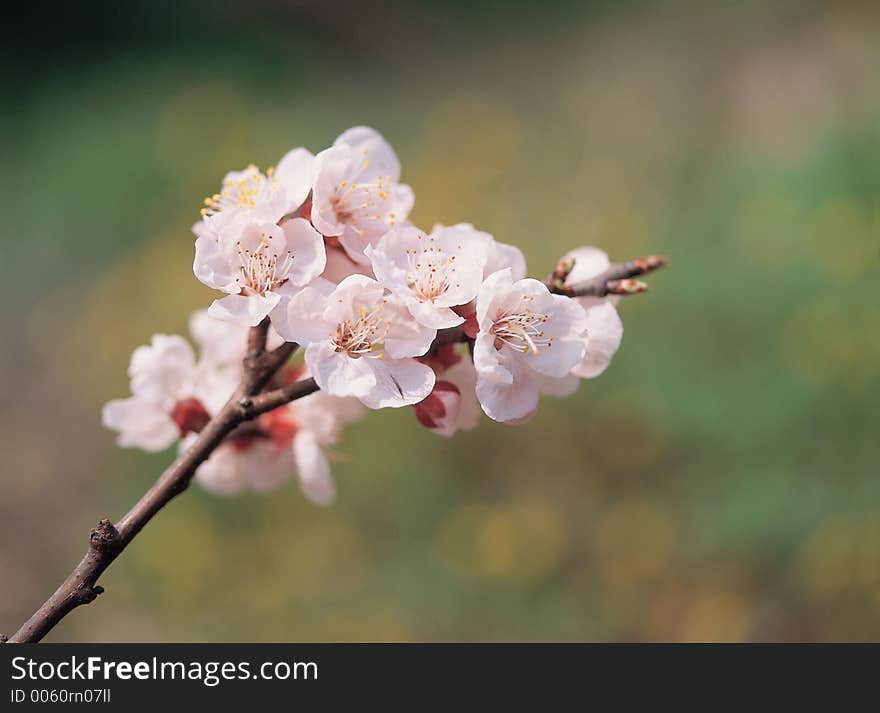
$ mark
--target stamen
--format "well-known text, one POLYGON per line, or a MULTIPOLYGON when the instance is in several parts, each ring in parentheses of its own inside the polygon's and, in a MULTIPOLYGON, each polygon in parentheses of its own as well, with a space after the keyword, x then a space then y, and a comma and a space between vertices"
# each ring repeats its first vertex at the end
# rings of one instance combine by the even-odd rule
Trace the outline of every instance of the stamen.
POLYGON ((392 225, 396 222, 394 214, 385 214, 376 208, 384 208, 389 198, 389 181, 380 175, 371 183, 353 183, 343 179, 334 189, 329 201, 338 222, 351 226, 359 237, 366 236, 366 227, 371 223, 380 222, 392 225))
POLYGON ((418 235, 418 247, 405 250, 408 262, 408 271, 406 275, 406 283, 420 302, 433 302, 448 291, 453 286, 458 287, 454 254, 444 258, 442 248, 435 246, 435 238, 429 237, 426 245, 421 235, 418 235))
POLYGON ((273 178, 274 170, 270 169, 265 177, 255 166, 251 164, 241 173, 241 177, 224 181, 222 190, 218 193, 204 199, 204 207, 201 212, 203 216, 211 216, 225 211, 238 210, 250 211, 263 202, 269 199, 278 186, 277 179, 273 178))
POLYGON ((506 345, 521 353, 529 353, 536 355, 540 353, 540 347, 552 347, 552 337, 546 335, 541 327, 549 318, 549 314, 535 313, 528 304, 530 297, 524 296, 523 301, 516 312, 504 313, 495 318, 492 330, 495 338, 494 347, 499 350, 506 345))
POLYGON ((389 331, 391 323, 384 316, 383 302, 375 306, 371 311, 364 306, 358 306, 357 310, 358 318, 353 321, 347 318, 338 324, 335 332, 328 335, 335 346, 337 352, 344 352, 353 358, 368 357, 383 358, 383 342, 389 331))
POLYGON ((263 235, 259 245, 253 252, 246 248, 242 248, 240 240, 236 244, 236 251, 239 257, 241 277, 235 280, 239 283, 244 294, 250 294, 263 295, 287 282, 289 272, 292 267, 294 255, 288 250, 280 254, 271 249, 271 236, 263 235))

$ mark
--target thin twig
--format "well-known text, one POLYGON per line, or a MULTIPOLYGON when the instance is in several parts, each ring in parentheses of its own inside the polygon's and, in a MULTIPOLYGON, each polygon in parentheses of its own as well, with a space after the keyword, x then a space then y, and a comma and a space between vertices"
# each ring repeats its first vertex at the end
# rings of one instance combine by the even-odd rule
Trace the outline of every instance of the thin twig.
POLYGON ((573 267, 573 262, 561 262, 547 280, 546 283, 551 292, 572 297, 588 296, 593 297, 603 297, 611 295, 629 295, 644 292, 647 288, 646 284, 633 278, 650 273, 668 264, 668 259, 660 256, 649 256, 626 262, 612 264, 603 272, 585 281, 571 285, 566 285, 565 280, 573 267))
POLYGON ((249 420, 259 415, 273 410, 281 406, 314 393, 320 388, 312 377, 260 394, 250 399, 244 399, 239 403, 246 413, 249 420))
POLYGON ((241 383, 233 396, 200 432, 195 442, 171 464, 131 510, 115 525, 105 517, 90 533, 89 548, 80 562, 55 592, 19 630, 7 640, 12 643, 38 642, 75 608, 91 602, 105 590, 95 583, 101 575, 155 515, 175 497, 187 488, 197 469, 236 427, 262 413, 307 395, 317 389, 317 385, 310 379, 254 397, 296 350, 297 344, 286 343, 272 352, 265 351, 265 339, 268 322, 250 330, 241 383))

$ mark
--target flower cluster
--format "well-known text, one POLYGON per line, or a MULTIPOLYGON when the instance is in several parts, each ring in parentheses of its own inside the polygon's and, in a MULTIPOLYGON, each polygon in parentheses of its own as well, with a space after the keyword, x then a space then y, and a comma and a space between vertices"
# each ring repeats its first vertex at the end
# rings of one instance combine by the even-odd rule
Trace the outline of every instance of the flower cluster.
MULTIPOLYGON (((241 375, 247 329, 270 321, 270 340, 294 342, 304 347, 304 366, 283 368, 275 382, 311 375, 321 391, 263 415, 237 429, 197 471, 197 480, 219 493, 270 489, 297 471, 303 491, 316 502, 328 503, 334 495, 325 450, 339 441, 342 427, 359 415, 361 404, 371 409, 413 406, 419 423, 444 436, 476 427, 481 411, 498 422, 521 423, 535 414, 541 392, 558 396, 573 394, 581 378, 594 378, 608 366, 621 341, 622 328, 613 297, 569 297, 551 292, 545 283, 527 278, 524 254, 470 224, 436 225, 427 233, 408 220, 415 200, 412 188, 400 182, 401 165, 394 151, 379 133, 365 126, 347 130, 317 156, 303 148, 293 149, 265 173, 253 166, 226 174, 219 192, 205 199, 201 220, 195 226, 195 277, 225 295, 192 318, 191 331, 201 350, 198 357, 182 337, 160 335, 133 353, 130 370, 132 397, 105 405, 104 424, 120 432, 119 445, 161 450, 179 439, 183 448, 232 394, 241 375)), ((605 271, 609 257, 596 248, 585 247, 569 252, 566 284, 576 284, 605 271)))
MULTIPOLYGON (((201 430, 233 394, 239 382, 246 346, 247 329, 234 323, 218 320, 203 310, 191 315, 190 331, 199 348, 198 358, 189 342, 180 336, 154 335, 150 345, 138 347, 133 353, 129 368, 132 397, 107 402, 103 410, 104 425, 119 432, 118 445, 160 452, 177 442, 182 450, 188 447, 201 430)), ((344 425, 360 417, 364 408, 354 399, 339 398, 320 391, 266 413, 233 432, 196 471, 196 478, 206 489, 223 494, 236 494, 248 489, 263 493, 287 481, 295 471, 302 491, 312 501, 323 505, 332 502, 335 492, 328 459, 331 448, 339 442, 344 425)), ((301 366, 289 364, 275 376, 278 383, 291 383, 308 376, 301 366)), ((278 346, 283 340, 270 329, 268 346, 278 346)))

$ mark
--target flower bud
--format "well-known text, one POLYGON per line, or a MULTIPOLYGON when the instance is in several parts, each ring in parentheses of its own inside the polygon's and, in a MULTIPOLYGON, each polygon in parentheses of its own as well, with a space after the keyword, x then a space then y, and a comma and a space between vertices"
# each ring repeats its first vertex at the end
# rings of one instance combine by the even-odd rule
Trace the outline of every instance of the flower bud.
POLYGON ((455 433, 461 405, 461 395, 459 390, 453 383, 442 381, 437 381, 431 394, 426 398, 414 406, 416 417, 422 425, 438 434, 449 437, 455 433))

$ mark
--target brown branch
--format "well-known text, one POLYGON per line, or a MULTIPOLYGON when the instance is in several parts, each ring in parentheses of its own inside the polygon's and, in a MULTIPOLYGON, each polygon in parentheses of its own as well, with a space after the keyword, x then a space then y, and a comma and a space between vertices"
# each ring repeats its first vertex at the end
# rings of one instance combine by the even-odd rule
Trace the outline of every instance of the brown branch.
POLYGON ((314 392, 319 387, 309 379, 262 394, 258 393, 297 348, 297 344, 287 343, 270 352, 264 350, 268 321, 250 330, 241 383, 231 398, 200 432, 195 442, 171 464, 131 510, 115 525, 105 517, 90 533, 89 548, 80 562, 55 592, 19 630, 7 640, 12 643, 27 643, 38 642, 75 608, 91 602, 105 590, 95 583, 101 575, 155 515, 175 497, 187 488, 197 469, 235 428, 261 414, 314 392))
POLYGON ((561 261, 546 282, 551 292, 572 297, 588 296, 593 297, 603 297, 611 295, 629 295, 644 292, 647 288, 646 284, 633 278, 650 273, 668 264, 668 259, 660 256, 649 256, 626 262, 612 264, 603 272, 586 281, 566 286, 565 281, 574 266, 574 261, 561 261))
POLYGON ((260 394, 250 399, 242 399, 239 404, 246 414, 249 420, 262 414, 273 410, 281 406, 314 393, 320 388, 312 377, 260 394))

